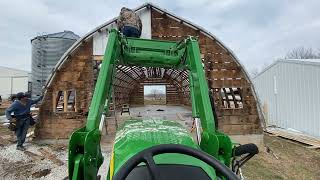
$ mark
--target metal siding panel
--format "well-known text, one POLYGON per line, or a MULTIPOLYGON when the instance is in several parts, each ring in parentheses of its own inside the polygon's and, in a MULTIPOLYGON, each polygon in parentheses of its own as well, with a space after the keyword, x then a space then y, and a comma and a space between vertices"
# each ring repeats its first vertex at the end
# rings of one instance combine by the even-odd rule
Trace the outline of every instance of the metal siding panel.
POLYGON ((142 10, 137 13, 140 17, 142 23, 142 27, 141 38, 150 39, 152 38, 151 29, 151 10, 147 8, 142 10))
MULTIPOLYGON (((292 128, 294 129, 298 129, 296 128, 300 126, 299 121, 298 122, 295 118, 297 117, 299 120, 300 118, 300 116, 299 118, 300 113, 298 113, 299 115, 298 116, 294 114, 296 114, 301 109, 300 106, 301 101, 300 100, 301 97, 299 95, 298 97, 296 93, 291 92, 291 99, 292 97, 290 112, 290 117, 289 115, 290 121, 291 119, 293 123, 292 128)), ((293 90, 297 90, 301 88, 300 85, 300 81, 299 78, 301 77, 296 75, 299 74, 299 68, 293 65, 292 65, 290 77, 291 77, 290 81, 292 82, 290 86, 288 88, 293 90)))
POLYGON ((0 94, 2 97, 2 99, 8 98, 10 96, 11 90, 11 78, 4 77, 0 77, 1 88, 0 89, 0 94))
POLYGON ((280 118, 279 117, 279 101, 278 103, 279 99, 278 94, 279 94, 278 89, 278 84, 277 80, 279 79, 279 72, 280 64, 277 64, 274 69, 274 71, 273 75, 276 82, 274 83, 274 87, 272 88, 274 88, 272 96, 274 99, 274 120, 276 125, 278 126, 282 126, 282 122, 280 118))
POLYGON ((12 92, 13 94, 19 92, 26 92, 28 89, 28 74, 30 74, 26 71, 22 71, 4 67, 0 67, 0 82, 1 86, 0 91, 1 98, 4 99, 8 98, 11 94, 11 84, 12 86, 12 92), (11 80, 12 77, 12 82, 11 80))
POLYGON ((306 117, 305 113, 305 109, 304 107, 306 98, 305 97, 303 94, 303 90, 301 90, 305 87, 305 83, 303 79, 304 79, 306 75, 302 75, 304 67, 299 65, 297 65, 301 67, 298 67, 297 70, 297 74, 300 76, 297 76, 297 77, 299 83, 297 88, 297 92, 295 92, 295 97, 299 98, 297 104, 298 102, 297 111, 294 113, 296 114, 295 118, 298 117, 298 119, 293 119, 297 122, 298 126, 295 128, 300 131, 301 131, 302 127, 303 129, 304 124, 303 122, 306 117), (304 118, 303 116, 300 116, 304 114, 304 118), (299 112, 299 114, 296 113, 299 112), (298 120, 299 119, 301 120, 298 120))
POLYGON ((311 72, 315 72, 315 71, 314 67, 310 66, 310 72, 309 72, 311 75, 310 91, 314 91, 313 92, 310 96, 310 101, 313 103, 309 105, 310 109, 310 112, 309 117, 310 115, 311 123, 312 123, 310 129, 311 127, 311 133, 315 135, 318 133, 316 131, 317 123, 315 120, 315 115, 314 117, 315 110, 314 106, 315 107, 317 103, 316 100, 316 95, 315 97, 316 93, 317 95, 315 87, 316 83, 316 78, 315 80, 314 74, 310 73, 311 72))
POLYGON ((93 35, 93 55, 104 55, 104 52, 106 45, 108 41, 108 33, 107 31, 109 30, 103 30, 105 31, 97 32, 93 35))
MULTIPOLYGON (((315 93, 317 94, 316 102, 317 100, 317 106, 315 106, 315 120, 318 124, 316 132, 317 132, 317 136, 320 137, 320 109, 319 111, 320 107, 319 109, 320 105, 320 95, 319 93, 315 93)), ((317 76, 315 77, 317 77, 316 79, 317 83, 316 81, 317 87, 317 91, 319 91, 320 87, 320 67, 316 67, 316 72, 317 76)))
POLYGON ((317 71, 317 67, 313 67, 314 69, 313 71, 315 72, 313 76, 314 80, 314 91, 315 91, 314 95, 314 99, 315 103, 313 107, 313 114, 312 114, 314 122, 314 133, 316 136, 320 136, 320 115, 318 119, 317 116, 317 115, 319 111, 320 103, 319 105, 320 100, 319 93, 318 94, 319 88, 318 83, 319 75, 319 71, 317 71))
POLYGON ((320 137, 320 113, 319 109, 320 105, 320 93, 318 92, 320 88, 320 66, 313 66, 309 64, 297 63, 280 62, 273 66, 254 79, 254 84, 261 102, 263 105, 266 101, 268 104, 268 125, 277 125, 283 128, 292 128, 307 133, 307 134, 320 137), (274 95, 274 90, 273 77, 276 76, 278 94, 274 95))
POLYGON ((314 127, 313 129, 314 124, 312 114, 312 106, 314 105, 313 98, 313 86, 312 84, 314 83, 312 79, 313 79, 312 76, 313 76, 311 72, 309 72, 313 70, 311 66, 305 66, 304 64, 305 69, 304 74, 306 74, 306 76, 305 83, 306 81, 305 92, 306 104, 304 105, 306 108, 307 115, 306 116, 305 123, 306 121, 304 128, 305 126, 305 132, 310 134, 314 134, 313 131, 314 127))
POLYGON ((304 97, 303 99, 304 99, 302 106, 303 110, 304 118, 302 121, 303 122, 301 127, 300 130, 300 131, 311 134, 310 133, 310 125, 311 121, 310 116, 310 96, 312 96, 312 92, 310 92, 310 75, 308 71, 308 66, 303 65, 303 71, 301 72, 301 76, 305 78, 303 79, 303 87, 301 87, 300 95, 304 97))
MULTIPOLYGON (((268 112, 269 113, 265 114, 267 123, 270 124, 272 124, 272 114, 269 112, 272 112, 272 103, 269 102, 269 100, 267 100, 267 97, 271 97, 269 95, 272 90, 273 86, 271 85, 272 83, 272 78, 271 80, 269 75, 267 75, 271 72, 266 73, 262 74, 254 79, 255 88, 257 89, 257 94, 260 101, 263 106, 266 102, 268 106, 268 112)), ((272 101, 271 99, 270 101, 272 101)))
POLYGON ((279 91, 282 93, 278 95, 279 99, 278 105, 279 109, 279 112, 278 110, 279 117, 284 127, 288 127, 290 124, 290 123, 286 117, 287 114, 289 110, 289 103, 287 98, 288 92, 286 86, 287 81, 286 79, 288 71, 288 67, 283 64, 282 63, 279 69, 279 91))
POLYGON ((312 67, 310 66, 305 66, 305 69, 304 74, 308 75, 307 76, 305 81, 306 83, 305 89, 306 93, 305 98, 306 96, 306 103, 304 106, 306 109, 307 114, 305 122, 308 122, 303 124, 305 124, 306 133, 313 134, 313 128, 314 124, 313 119, 311 113, 312 115, 312 106, 314 105, 314 101, 312 100, 314 92, 313 93, 312 83, 313 85, 312 77, 312 73, 309 72, 312 71, 312 67))

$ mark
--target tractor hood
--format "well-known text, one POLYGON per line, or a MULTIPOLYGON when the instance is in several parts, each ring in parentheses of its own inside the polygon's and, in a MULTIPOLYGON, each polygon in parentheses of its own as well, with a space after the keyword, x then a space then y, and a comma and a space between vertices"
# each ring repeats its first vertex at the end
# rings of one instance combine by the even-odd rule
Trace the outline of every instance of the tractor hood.
MULTIPOLYGON (((178 144, 188 146, 200 150, 199 146, 194 142, 191 136, 186 129, 182 127, 182 125, 176 122, 167 120, 135 120, 131 119, 126 121, 123 126, 118 129, 115 140, 112 157, 110 164, 113 166, 110 170, 115 171, 110 174, 115 174, 123 164, 124 164, 133 156, 143 150, 157 145, 164 144, 178 144)), ((205 163, 197 159, 190 156, 179 154, 172 153, 170 154, 166 154, 158 155, 154 157, 156 164, 179 164, 196 166, 200 167, 211 177, 215 177, 215 171, 205 163)))

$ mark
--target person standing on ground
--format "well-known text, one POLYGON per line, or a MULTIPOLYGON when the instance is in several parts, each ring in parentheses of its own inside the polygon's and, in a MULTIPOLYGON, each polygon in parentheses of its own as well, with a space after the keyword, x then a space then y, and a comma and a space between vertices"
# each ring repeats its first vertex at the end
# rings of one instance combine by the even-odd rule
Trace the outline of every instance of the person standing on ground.
POLYGON ((117 21, 118 29, 127 37, 134 37, 138 38, 141 36, 142 26, 141 20, 137 14, 132 10, 128 8, 124 7, 121 10, 120 14, 117 21))
POLYGON ((15 120, 16 120, 16 128, 15 133, 17 137, 17 150, 25 150, 25 147, 23 146, 30 123, 31 119, 30 110, 31 106, 38 103, 40 100, 41 102, 43 95, 38 98, 34 100, 28 98, 26 94, 22 92, 20 92, 16 95, 17 99, 11 105, 11 106, 7 108, 5 114, 6 114, 6 118, 11 122, 15 120), (13 112, 14 118, 11 115, 13 112))

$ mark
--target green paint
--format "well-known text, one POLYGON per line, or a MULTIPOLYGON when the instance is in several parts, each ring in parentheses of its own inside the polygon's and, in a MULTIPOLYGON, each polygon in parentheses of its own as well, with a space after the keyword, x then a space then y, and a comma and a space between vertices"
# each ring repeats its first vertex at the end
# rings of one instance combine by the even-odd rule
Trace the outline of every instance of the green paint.
MULTIPOLYGON (((192 114, 194 118, 200 118, 201 123, 203 130, 200 147, 195 143, 187 132, 178 124, 173 122, 165 121, 144 120, 144 121, 133 120, 125 124, 123 128, 118 131, 114 150, 115 156, 115 173, 120 168, 123 163, 135 154, 147 148, 155 145, 172 143, 186 145, 198 149, 200 148, 225 164, 229 166, 231 159, 232 144, 229 137, 217 131, 214 125, 214 119, 208 93, 208 87, 200 57, 200 52, 197 40, 190 37, 178 43, 167 41, 153 40, 122 37, 117 30, 112 29, 109 34, 108 42, 93 97, 90 107, 86 126, 74 132, 70 138, 69 147, 69 162, 68 166, 70 179, 94 179, 103 160, 100 148, 100 139, 101 135, 98 128, 103 111, 108 111, 109 101, 111 97, 113 79, 115 75, 115 69, 117 64, 148 67, 160 67, 178 69, 185 69, 189 71, 190 89, 190 93, 192 104, 192 114)), ((197 165, 206 171, 212 178, 216 177, 214 170, 198 160, 193 158, 178 154, 164 154, 155 157, 156 163, 176 163, 197 165)))
MULTIPOLYGON (((123 126, 119 128, 117 132, 113 151, 114 151, 115 172, 117 172, 122 165, 129 159, 134 155, 143 150, 157 145, 164 144, 179 144, 191 147, 197 149, 201 148, 195 143, 190 135, 185 128, 177 122, 168 120, 135 120, 131 119, 126 121, 123 126)), ((215 171, 210 167, 201 161, 192 157, 185 155, 171 153, 173 154, 165 154, 159 155, 155 157, 155 162, 158 164, 181 164, 197 166, 201 167, 211 178, 215 177, 215 171)))

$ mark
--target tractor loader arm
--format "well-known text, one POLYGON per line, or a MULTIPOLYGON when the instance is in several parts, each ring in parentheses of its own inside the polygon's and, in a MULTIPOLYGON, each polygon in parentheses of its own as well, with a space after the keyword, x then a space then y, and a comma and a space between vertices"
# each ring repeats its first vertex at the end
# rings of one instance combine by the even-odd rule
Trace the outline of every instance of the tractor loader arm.
POLYGON ((212 110, 209 97, 207 81, 205 77, 203 64, 202 64, 198 42, 195 38, 190 37, 178 43, 174 42, 157 40, 130 38, 123 37, 117 30, 112 29, 109 34, 108 41, 98 78, 89 110, 86 126, 75 131, 71 136, 69 144, 69 157, 68 161, 69 179, 96 179, 98 170, 103 161, 100 144, 101 134, 98 128, 103 112, 108 109, 109 101, 111 96, 113 79, 116 73, 116 64, 131 66, 154 67, 177 69, 186 69, 189 73, 190 93, 192 105, 192 117, 200 119, 202 128, 200 148, 227 166, 230 166, 232 150, 232 144, 230 138, 222 133, 216 130, 215 121, 212 110))
POLYGON ((71 136, 69 144, 69 157, 68 161, 69 179, 77 180, 80 179, 96 179, 99 168, 103 161, 101 150, 100 143, 101 134, 98 128, 100 121, 102 115, 105 109, 108 109, 109 102, 112 91, 112 86, 113 78, 115 73, 115 69, 117 61, 120 55, 120 50, 119 33, 115 30, 110 33, 107 46, 95 89, 91 104, 89 110, 86 126, 74 132, 71 136), (107 107, 104 105, 107 104, 107 107))

